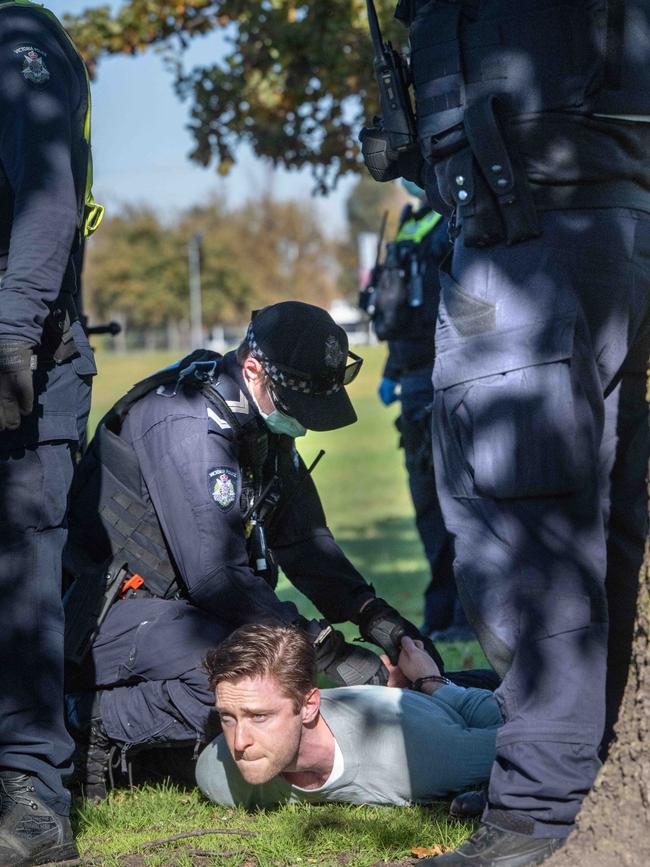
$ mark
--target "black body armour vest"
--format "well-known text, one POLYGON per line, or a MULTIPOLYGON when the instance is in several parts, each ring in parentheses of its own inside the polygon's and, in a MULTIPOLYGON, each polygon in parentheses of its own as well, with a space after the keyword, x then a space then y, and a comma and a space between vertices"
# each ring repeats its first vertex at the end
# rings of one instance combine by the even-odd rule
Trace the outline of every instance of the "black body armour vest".
MULTIPOLYGON (((262 484, 262 468, 268 454, 268 436, 266 429, 257 417, 244 426, 239 422, 215 386, 221 355, 205 350, 197 350, 173 367, 161 371, 136 384, 100 421, 95 435, 78 468, 72 490, 68 540, 64 554, 64 567, 70 578, 103 581, 104 576, 125 567, 129 573, 143 576, 147 591, 160 598, 174 598, 185 593, 152 505, 141 496, 139 463, 132 448, 119 434, 123 420, 134 403, 153 390, 181 383, 201 391, 204 397, 229 424, 239 441, 243 482, 242 503, 243 510, 258 497, 262 484)), ((259 504, 267 510, 269 504, 259 504)))
POLYGON ((418 131, 424 157, 428 157, 445 145, 444 137, 462 126, 467 107, 488 97, 496 97, 503 115, 508 116, 555 111, 610 114, 650 115, 650 0, 476 0, 408 0, 399 4, 396 15, 410 25, 411 67, 415 88, 418 131))
MULTIPOLYGON (((425 159, 435 167, 435 182, 427 180, 427 191, 438 206, 455 209, 464 229, 465 246, 485 246, 500 242, 515 243, 540 234, 537 207, 564 207, 571 200, 566 191, 594 178, 612 182, 589 199, 589 187, 578 205, 640 206, 633 190, 625 190, 619 183, 616 166, 598 165, 599 133, 594 128, 600 116, 650 116, 650 0, 408 0, 400 0, 395 15, 410 27, 411 69, 415 92, 419 143, 425 159), (541 199, 539 185, 533 188, 520 142, 524 129, 527 135, 525 149, 551 168, 541 199), (585 151, 581 128, 587 126, 592 131, 585 151)), ((619 174, 621 178, 631 171, 629 154, 619 174)), ((648 178, 641 208, 650 202, 648 178)), ((621 143, 621 159, 625 161, 626 145, 621 143)))

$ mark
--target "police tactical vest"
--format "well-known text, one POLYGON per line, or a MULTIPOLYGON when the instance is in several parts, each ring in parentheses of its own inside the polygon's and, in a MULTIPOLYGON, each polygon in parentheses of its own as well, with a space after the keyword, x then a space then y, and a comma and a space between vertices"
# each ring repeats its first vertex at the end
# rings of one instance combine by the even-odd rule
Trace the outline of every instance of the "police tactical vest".
MULTIPOLYGON (((579 147, 579 130, 594 124, 594 118, 625 115, 650 116, 650 0, 413 0, 401 0, 395 15, 410 26, 411 66, 415 92, 419 143, 423 155, 434 167, 435 177, 430 183, 432 196, 439 194, 463 228, 463 243, 468 247, 518 243, 542 233, 537 210, 539 189, 534 190, 517 140, 525 132, 531 149, 556 162, 555 170, 568 176, 565 182, 579 192, 583 162, 598 152, 598 134, 590 136, 591 153, 579 147), (555 119, 555 137, 547 133, 549 118, 555 119)), ((638 207, 638 194, 615 179, 599 193, 608 206, 638 207)), ((570 202, 560 180, 555 196, 552 181, 543 192, 546 206, 555 207, 570 202)), ((593 205, 591 185, 587 185, 581 206, 593 205)), ((596 173, 600 178, 612 167, 599 165, 596 173)), ((627 154, 624 142, 619 147, 623 162, 627 154)), ((650 208, 647 192, 640 207, 650 208)))
POLYGON ((203 396, 228 423, 240 444, 240 462, 251 487, 249 492, 244 480, 242 498, 248 503, 261 487, 261 470, 268 452, 268 433, 257 416, 248 424, 241 424, 214 384, 221 355, 205 350, 197 350, 181 361, 141 381, 119 400, 100 422, 95 435, 78 468, 72 488, 69 538, 64 557, 65 570, 74 578, 102 579, 103 573, 112 568, 126 566, 129 572, 145 577, 147 590, 157 597, 170 598, 183 594, 184 589, 178 582, 178 575, 154 510, 141 494, 139 464, 132 446, 118 435, 124 418, 134 404, 152 391, 170 388, 177 389, 182 384, 199 390, 203 396))
POLYGON ((371 302, 373 307, 372 320, 375 332, 379 340, 415 340, 430 334, 434 325, 425 294, 429 288, 425 284, 425 273, 433 251, 429 249, 430 235, 442 218, 436 211, 428 210, 413 215, 409 209, 406 218, 402 220, 396 239, 386 245, 386 256, 379 273, 371 302))
POLYGON ((12 0, 12 2, 0 2, 0 13, 4 10, 12 8, 25 8, 34 10, 35 14, 42 15, 52 24, 59 37, 60 44, 71 64, 83 78, 86 96, 86 103, 83 121, 83 141, 75 144, 85 151, 82 165, 86 165, 83 183, 77 184, 78 224, 80 240, 94 233, 101 223, 104 213, 104 207, 95 201, 92 194, 93 172, 91 141, 91 95, 89 78, 85 62, 68 33, 53 13, 41 5, 30 0, 12 0))
POLYGON ((410 26, 411 68, 415 88, 418 134, 425 158, 446 145, 445 137, 462 126, 467 107, 494 96, 505 117, 555 111, 620 115, 650 115, 650 0, 453 0, 401 0, 395 15, 410 26))
POLYGON ((442 218, 440 214, 435 211, 430 211, 420 217, 409 215, 401 224, 394 242, 409 242, 415 245, 419 245, 430 231, 431 232, 442 218))

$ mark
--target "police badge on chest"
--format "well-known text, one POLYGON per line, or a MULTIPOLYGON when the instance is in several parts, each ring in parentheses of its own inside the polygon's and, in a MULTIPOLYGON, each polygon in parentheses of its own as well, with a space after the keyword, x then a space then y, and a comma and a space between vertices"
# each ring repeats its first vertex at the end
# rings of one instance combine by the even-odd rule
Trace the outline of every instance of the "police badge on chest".
POLYGON ((216 467, 208 471, 208 488, 210 495, 217 506, 223 511, 229 511, 235 501, 237 484, 237 474, 234 470, 223 467, 216 467))
POLYGON ((21 71, 26 80, 36 84, 42 84, 48 81, 50 77, 50 73, 45 64, 45 59, 46 53, 32 46, 22 46, 14 50, 14 53, 22 58, 23 64, 21 71))

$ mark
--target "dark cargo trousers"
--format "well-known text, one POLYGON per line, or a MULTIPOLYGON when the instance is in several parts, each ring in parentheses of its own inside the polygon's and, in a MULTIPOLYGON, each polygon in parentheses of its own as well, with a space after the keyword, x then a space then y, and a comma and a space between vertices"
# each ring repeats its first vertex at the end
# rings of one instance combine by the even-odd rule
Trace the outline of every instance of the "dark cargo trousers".
POLYGON ((625 681, 647 517, 645 484, 649 439, 644 391, 649 341, 650 257, 650 215, 623 209, 548 212, 542 215, 543 235, 528 242, 479 250, 464 248, 461 232, 450 264, 443 271, 434 374, 434 455, 439 494, 447 528, 455 536, 455 574, 462 603, 489 659, 504 679, 496 694, 506 721, 497 738, 497 755, 490 781, 487 817, 499 824, 500 810, 521 819, 520 830, 540 836, 564 836, 570 832, 574 818, 599 769, 598 750, 607 716, 611 725, 625 681))
POLYGON ((66 534, 65 523, 68 493, 73 473, 73 443, 60 442, 41 444, 0 452, 0 767, 32 775, 37 794, 62 815, 69 810, 69 793, 63 788, 62 774, 71 772, 72 741, 65 728, 63 710, 63 614, 61 602, 61 556, 66 534))
POLYGON ((235 628, 185 601, 153 598, 135 598, 118 601, 113 604, 93 644, 86 671, 69 681, 68 688, 72 693, 81 690, 100 690, 100 713, 105 730, 111 740, 126 747, 163 744, 172 745, 205 740, 206 723, 214 706, 214 695, 208 684, 207 674, 203 669, 203 661, 208 650, 221 642, 235 628))
POLYGON ((37 795, 61 815, 69 813, 70 797, 63 781, 72 771, 73 742, 64 724, 62 568, 62 553, 67 534, 68 497, 79 442, 83 442, 90 406, 92 377, 96 371, 93 354, 79 322, 73 322, 72 331, 79 353, 61 365, 41 356, 34 376, 35 402, 33 414, 24 418, 18 431, 0 431, 0 767, 30 775, 37 795))

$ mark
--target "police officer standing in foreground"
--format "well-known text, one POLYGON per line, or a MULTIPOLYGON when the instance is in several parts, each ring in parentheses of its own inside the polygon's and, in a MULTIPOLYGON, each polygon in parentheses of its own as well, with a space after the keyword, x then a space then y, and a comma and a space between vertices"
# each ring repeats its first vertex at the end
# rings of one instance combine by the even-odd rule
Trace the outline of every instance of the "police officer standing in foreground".
MULTIPOLYGON (((109 750, 118 745, 124 758, 131 747, 203 741, 213 698, 202 663, 206 650, 242 623, 269 621, 302 624, 317 647, 318 667, 337 685, 387 682, 387 671, 377 655, 346 640, 325 621, 305 621, 292 602, 281 602, 274 592, 279 567, 332 623, 355 622, 363 638, 376 644, 396 661, 402 635, 420 637, 416 628, 378 597, 341 551, 329 530, 313 480, 296 450, 295 439, 309 430, 330 430, 351 424, 357 419, 345 387, 358 373, 362 360, 348 351, 347 335, 322 308, 290 300, 267 307, 255 314, 241 348, 222 357, 202 349, 136 385, 103 419, 83 459, 75 481, 65 565, 75 580, 66 598, 66 639, 70 670, 69 722, 82 748, 77 776, 87 797, 102 797, 109 750)), ((426 647, 440 666, 441 660, 430 641, 426 647)))
POLYGON ((378 392, 381 401, 387 406, 397 400, 401 402, 401 413, 397 420, 417 527, 431 571, 431 581, 425 592, 422 632, 428 635, 435 631, 434 640, 455 640, 473 637, 457 597, 452 567, 454 547, 445 527, 436 491, 431 448, 431 406, 433 398, 431 379, 435 355, 434 332, 440 290, 438 266, 450 250, 447 220, 426 204, 424 191, 412 182, 403 180, 403 187, 421 203, 415 211, 410 204, 403 209, 396 238, 387 244, 384 262, 373 269, 372 282, 361 295, 361 304, 370 314, 377 337, 388 342, 388 354, 378 392))
POLYGON ((89 87, 83 61, 60 24, 48 10, 25 1, 0 3, 0 298, 0 620, 0 864, 28 866, 77 856, 69 821, 69 797, 61 776, 70 771, 73 743, 65 729, 63 710, 63 614, 61 606, 61 556, 66 534, 66 507, 75 454, 89 408, 91 379, 96 367, 77 315, 78 279, 83 239, 102 215, 91 196, 89 87))
POLYGON ((443 270, 434 373, 434 453, 437 483, 446 525, 455 538, 455 574, 464 608, 491 663, 505 678, 497 694, 504 714, 482 827, 458 851, 422 863, 510 867, 541 863, 564 842, 599 769, 599 746, 610 738, 626 678, 647 515, 645 479, 649 448, 644 382, 649 348, 648 305, 650 285, 650 1, 548 3, 544 0, 432 2, 400 0, 395 15, 410 28, 411 67, 417 118, 408 118, 408 99, 402 99, 403 124, 390 115, 396 100, 382 100, 386 124, 362 133, 367 164, 380 181, 404 174, 423 183, 434 206, 452 213, 458 234, 450 264, 443 270))

